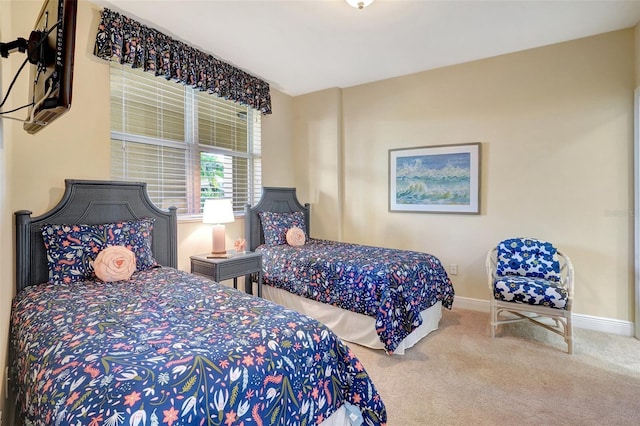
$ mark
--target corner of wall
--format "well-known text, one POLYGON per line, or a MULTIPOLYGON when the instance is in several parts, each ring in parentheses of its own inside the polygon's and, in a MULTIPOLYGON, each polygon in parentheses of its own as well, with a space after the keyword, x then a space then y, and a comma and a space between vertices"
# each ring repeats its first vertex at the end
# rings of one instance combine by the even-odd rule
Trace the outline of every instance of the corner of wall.
MULTIPOLYGON (((10 221, 11 216, 7 201, 7 183, 8 177, 6 155, 6 149, 8 128, 5 124, 5 120, 0 120, 0 229, 2 229, 0 241, 0 270, 12 270, 10 263, 12 256, 7 252, 11 246, 10 241, 12 233, 6 231, 11 229, 10 221)), ((3 325, 0 329, 0 402, 0 409, 6 417, 7 401, 3 396, 7 393, 5 371, 8 364, 8 328, 3 325)), ((11 2, 0 2, 0 41, 10 37, 11 31, 11 2)), ((12 279, 0 284, 0 311, 9 313, 12 297, 12 279)), ((5 82, 12 78, 7 74, 8 67, 0 67, 0 98, 5 97, 4 88, 9 86, 5 82)))
POLYGON ((320 91, 294 97, 295 112, 293 134, 296 152, 295 157, 296 163, 301 164, 300 172, 296 176, 296 186, 299 190, 298 197, 314 206, 312 210, 313 237, 339 240, 342 219, 340 211, 342 207, 340 199, 343 183, 343 155, 342 88, 331 88, 320 91))
POLYGON ((640 86, 640 22, 634 26, 634 55, 635 83, 636 87, 640 86))

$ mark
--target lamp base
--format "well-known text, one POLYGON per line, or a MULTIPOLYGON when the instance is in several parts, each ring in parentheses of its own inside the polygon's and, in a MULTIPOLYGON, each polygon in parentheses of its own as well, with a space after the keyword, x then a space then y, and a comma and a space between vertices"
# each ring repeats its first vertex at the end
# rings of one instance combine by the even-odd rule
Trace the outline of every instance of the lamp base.
POLYGON ((212 232, 212 247, 211 256, 216 257, 225 257, 227 252, 226 253, 225 239, 226 241, 225 229, 225 225, 221 224, 213 225, 212 232))

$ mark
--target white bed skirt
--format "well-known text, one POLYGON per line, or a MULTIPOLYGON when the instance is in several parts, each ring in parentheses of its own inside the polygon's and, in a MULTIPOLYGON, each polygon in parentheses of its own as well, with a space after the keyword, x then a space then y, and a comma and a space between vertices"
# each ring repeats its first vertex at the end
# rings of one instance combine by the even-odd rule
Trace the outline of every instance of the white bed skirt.
POLYGON ((360 418, 356 419, 350 416, 348 411, 345 406, 347 404, 343 405, 335 412, 319 425, 322 426, 358 426, 362 425, 362 421, 359 422, 360 418))
MULTIPOLYGON (((375 319, 365 315, 344 310, 340 308, 308 299, 269 285, 262 285, 262 294, 264 298, 309 316, 325 324, 337 334, 343 340, 371 348, 384 350, 384 346, 375 330, 375 319)), ((393 354, 403 355, 405 351, 431 332, 437 329, 442 315, 442 303, 438 301, 435 305, 421 312, 423 321, 422 325, 403 340, 393 354)))

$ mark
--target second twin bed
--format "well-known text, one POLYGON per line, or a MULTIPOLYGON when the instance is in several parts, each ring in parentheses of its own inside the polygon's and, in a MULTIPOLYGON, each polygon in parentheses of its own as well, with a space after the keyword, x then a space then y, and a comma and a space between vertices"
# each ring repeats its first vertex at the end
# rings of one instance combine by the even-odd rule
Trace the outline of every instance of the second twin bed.
POLYGON ((260 201, 253 207, 247 206, 245 213, 245 232, 249 249, 261 252, 263 256, 263 297, 315 318, 324 323, 345 340, 376 349, 384 349, 387 353, 401 354, 429 333, 438 328, 443 308, 451 308, 454 297, 454 288, 438 257, 426 253, 369 246, 310 238, 310 206, 301 204, 297 199, 295 189, 266 187, 260 201))

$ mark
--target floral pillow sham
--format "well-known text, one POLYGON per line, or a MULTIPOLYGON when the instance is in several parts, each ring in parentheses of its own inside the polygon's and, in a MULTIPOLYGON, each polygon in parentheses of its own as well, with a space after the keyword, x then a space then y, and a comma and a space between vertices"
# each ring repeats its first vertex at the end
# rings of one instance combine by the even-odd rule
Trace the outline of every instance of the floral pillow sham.
POLYGON ((294 212, 282 213, 278 212, 262 211, 259 215, 261 222, 265 243, 267 245, 271 246, 287 244, 287 239, 286 235, 288 230, 294 227, 300 228, 305 234, 305 242, 308 238, 305 231, 306 229, 304 213, 300 211, 294 212))
POLYGON ((135 253, 136 271, 146 270, 158 266, 151 249, 153 225, 156 219, 146 218, 140 220, 91 225, 81 224, 46 224, 41 229, 47 254, 47 259, 49 271, 49 283, 55 284, 75 282, 95 278, 93 263, 98 254, 105 248, 109 246, 123 246, 135 253))

